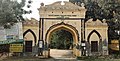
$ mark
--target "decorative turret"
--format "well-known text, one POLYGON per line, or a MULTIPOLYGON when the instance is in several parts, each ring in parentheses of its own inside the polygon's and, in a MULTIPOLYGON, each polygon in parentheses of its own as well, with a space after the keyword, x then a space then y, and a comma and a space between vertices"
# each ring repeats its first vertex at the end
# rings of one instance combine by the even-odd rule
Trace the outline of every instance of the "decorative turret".
POLYGON ((44 3, 39 4, 42 6, 44 6, 44 3))

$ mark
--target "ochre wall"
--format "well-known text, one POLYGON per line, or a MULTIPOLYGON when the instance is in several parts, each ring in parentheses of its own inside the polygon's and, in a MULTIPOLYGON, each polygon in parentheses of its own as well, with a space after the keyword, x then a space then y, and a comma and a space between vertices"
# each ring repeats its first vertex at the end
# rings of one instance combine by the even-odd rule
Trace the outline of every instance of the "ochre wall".
POLYGON ((39 33, 38 22, 36 19, 32 18, 30 19, 32 20, 28 20, 27 18, 27 20, 23 22, 23 32, 24 34, 27 30, 31 29, 29 30, 33 31, 36 36, 36 41, 32 33, 31 32, 27 32, 24 37, 25 42, 26 41, 28 41, 32 40, 33 42, 32 46, 35 46, 35 40, 36 42, 36 46, 38 42, 39 33))

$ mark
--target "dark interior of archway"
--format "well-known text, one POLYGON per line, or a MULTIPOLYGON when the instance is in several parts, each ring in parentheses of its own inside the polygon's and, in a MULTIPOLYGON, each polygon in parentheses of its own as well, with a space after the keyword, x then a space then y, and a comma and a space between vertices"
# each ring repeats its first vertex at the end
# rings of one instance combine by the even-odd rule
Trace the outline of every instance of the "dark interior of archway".
POLYGON ((51 41, 50 40, 51 44, 50 42, 50 48, 53 49, 72 49, 73 47, 73 37, 71 33, 65 30, 61 29, 62 30, 54 31, 51 35, 51 39, 50 37, 51 41))

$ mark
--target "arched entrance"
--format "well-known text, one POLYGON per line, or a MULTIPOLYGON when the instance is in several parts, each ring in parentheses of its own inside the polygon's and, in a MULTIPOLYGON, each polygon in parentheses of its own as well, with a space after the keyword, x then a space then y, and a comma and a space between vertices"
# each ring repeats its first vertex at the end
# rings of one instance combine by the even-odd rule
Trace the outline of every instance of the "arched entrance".
POLYGON ((73 51, 72 49, 73 55, 78 56, 79 54, 80 56, 79 51, 76 47, 78 43, 79 39, 78 36, 79 36, 78 32, 75 27, 71 26, 73 25, 66 24, 62 22, 63 23, 57 24, 56 24, 50 27, 47 32, 46 34, 46 38, 45 42, 47 43, 49 49, 50 45, 50 41, 51 35, 53 32, 63 29, 61 30, 65 30, 71 33, 73 38, 73 44, 72 42, 73 46, 73 51))
POLYGON ((92 30, 88 36, 87 40, 89 44, 89 46, 90 46, 88 55, 97 55, 95 54, 100 55, 103 53, 101 53, 102 51, 102 38, 100 34, 95 30, 93 30, 93 32, 92 30))
POLYGON ((56 58, 54 57, 59 58, 64 58, 62 57, 66 58, 70 58, 73 57, 73 51, 72 53, 73 45, 73 37, 71 33, 63 29, 59 29, 59 30, 52 32, 50 38, 50 48, 49 46, 50 50, 50 56, 56 58))
POLYGON ((30 29, 29 29, 27 30, 23 33, 23 34, 25 46, 25 52, 33 52, 33 46, 37 45, 36 44, 37 37, 36 36, 34 32, 30 29))
POLYGON ((25 35, 29 32, 32 34, 34 38, 34 42, 36 43, 37 38, 34 32, 30 29, 26 30, 23 34, 23 37, 25 37, 25 35))
POLYGON ((71 50, 73 45, 72 42, 73 44, 73 37, 71 33, 65 30, 62 29, 52 32, 51 36, 49 37, 51 37, 50 40, 50 49, 58 49, 67 50, 71 50))

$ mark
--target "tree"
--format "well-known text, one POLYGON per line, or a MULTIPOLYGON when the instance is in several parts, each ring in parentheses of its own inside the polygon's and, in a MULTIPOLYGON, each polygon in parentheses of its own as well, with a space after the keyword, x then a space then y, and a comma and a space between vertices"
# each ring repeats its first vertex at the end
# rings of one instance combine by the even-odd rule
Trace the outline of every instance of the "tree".
POLYGON ((11 28, 9 27, 13 25, 17 22, 22 21, 24 20, 22 16, 24 14, 29 13, 29 12, 23 9, 22 9, 25 5, 25 0, 21 0, 20 4, 19 2, 16 1, 18 0, 13 1, 15 0, 0 0, 0 26, 4 26, 4 28, 11 28))
POLYGON ((109 14, 109 16, 105 18, 109 20, 110 21, 107 21, 109 28, 108 27, 109 36, 108 34, 109 38, 109 41, 113 39, 119 39, 117 32, 114 31, 119 30, 120 32, 120 1, 118 0, 113 1, 115 0, 109 0, 109 2, 106 2, 104 7, 104 11, 107 12, 104 14, 109 14), (108 17, 111 16, 113 17, 108 17))
MULTIPOLYGON (((118 0, 78 0, 80 1, 76 0, 68 0, 71 2, 75 4, 79 3, 81 3, 78 5, 80 6, 82 5, 79 5, 82 3, 86 4, 85 5, 86 10, 87 9, 85 20, 86 18, 86 20, 91 18, 96 19, 101 19, 99 20, 106 19, 107 19, 111 21, 111 19, 115 18, 114 15, 117 14, 118 14, 118 16, 120 16, 120 1, 118 0)), ((117 19, 119 18, 120 20, 120 17, 116 17, 118 18, 117 19)))
MULTIPOLYGON (((99 1, 93 0, 88 0, 88 2, 85 2, 85 6, 87 10, 86 15, 86 19, 91 19, 89 18, 97 19, 101 20, 106 19, 111 21, 112 18, 114 18, 114 13, 113 13, 115 10, 116 14, 119 10, 118 11, 119 7, 119 3, 120 3, 118 0, 113 1, 115 0, 97 0, 99 1)), ((83 0, 83 2, 84 2, 84 1, 83 0)))
POLYGON ((72 46, 73 40, 72 34, 69 32, 65 30, 59 30, 57 31, 53 33, 52 33, 51 37, 52 35, 51 40, 51 48, 64 49, 69 49, 70 46, 72 46))
MULTIPOLYGON (((91 18, 93 18, 93 20, 94 20, 98 19, 102 21, 104 19, 106 19, 109 27, 108 29, 109 29, 108 33, 109 33, 108 37, 109 35, 109 39, 112 38, 114 39, 116 36, 115 30, 120 30, 120 0, 80 0, 79 4, 80 3, 85 3, 85 8, 87 9, 85 17, 86 21, 91 18)), ((78 4, 78 1, 74 0, 75 1, 71 0, 69 1, 75 4, 77 2, 78 4)))
POLYGON ((90 0, 89 4, 88 2, 86 6, 85 6, 87 10, 86 13, 86 17, 85 15, 86 20, 91 19, 89 18, 93 18, 93 20, 100 19, 100 20, 103 19, 103 15, 102 11, 103 11, 100 6, 99 6, 97 2, 93 1, 92 3, 90 0))

